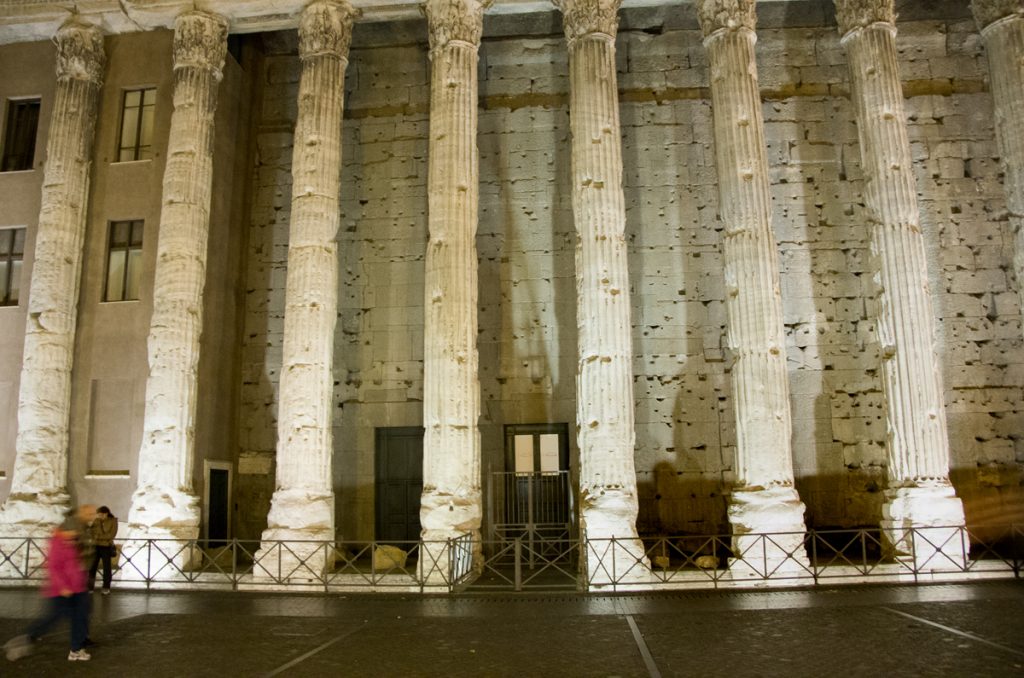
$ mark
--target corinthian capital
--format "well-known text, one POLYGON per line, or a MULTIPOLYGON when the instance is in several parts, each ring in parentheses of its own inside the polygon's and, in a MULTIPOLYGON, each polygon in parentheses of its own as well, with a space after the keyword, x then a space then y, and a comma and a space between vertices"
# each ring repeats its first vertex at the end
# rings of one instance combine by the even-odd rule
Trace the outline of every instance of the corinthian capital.
POLYGON ((301 15, 299 25, 299 50, 301 58, 305 59, 321 55, 335 55, 347 59, 351 41, 353 21, 360 15, 346 0, 318 0, 308 5, 301 15))
POLYGON ((742 28, 754 30, 756 23, 755 0, 697 0, 696 6, 699 20, 704 36, 709 37, 714 33, 720 30, 734 30, 742 28))
POLYGON ((570 43, 581 37, 590 34, 604 34, 612 37, 616 35, 618 24, 618 11, 621 0, 553 0, 554 4, 563 14, 564 28, 567 38, 570 43))
POLYGON ((840 35, 844 35, 858 28, 862 28, 875 23, 884 23, 895 24, 896 16, 894 5, 894 0, 834 0, 835 4, 837 21, 840 35))
POLYGON ((83 80, 99 85, 102 81, 105 58, 103 37, 98 28, 72 20, 61 26, 54 39, 57 49, 56 71, 58 80, 83 80))
POLYGON ((1014 15, 1024 17, 1024 0, 972 0, 971 7, 978 26, 982 29, 999 20, 1014 15))
POLYGON ((460 41, 479 46, 483 28, 483 13, 485 8, 491 4, 491 0, 427 0, 422 7, 428 22, 429 38, 431 49, 440 48, 452 41, 460 41))
POLYGON ((190 67, 211 71, 219 78, 223 67, 227 45, 228 26, 226 20, 216 15, 200 11, 191 11, 180 15, 176 18, 173 45, 174 69, 190 67))

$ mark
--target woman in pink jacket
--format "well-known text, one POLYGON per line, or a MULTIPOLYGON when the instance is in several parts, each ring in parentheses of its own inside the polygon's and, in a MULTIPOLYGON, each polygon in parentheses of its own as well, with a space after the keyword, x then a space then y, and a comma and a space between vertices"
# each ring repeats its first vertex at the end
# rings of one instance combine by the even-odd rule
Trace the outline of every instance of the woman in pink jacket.
POLYGON ((71 646, 68 661, 88 661, 92 657, 84 648, 88 635, 89 599, 87 591, 87 573, 82 551, 82 538, 85 528, 95 515, 95 507, 86 505, 79 508, 76 515, 70 515, 55 531, 49 542, 46 562, 47 580, 41 592, 48 600, 45 613, 30 625, 25 634, 9 641, 5 646, 8 659, 15 660, 29 654, 33 643, 39 640, 50 627, 62 617, 69 617, 71 624, 71 646))

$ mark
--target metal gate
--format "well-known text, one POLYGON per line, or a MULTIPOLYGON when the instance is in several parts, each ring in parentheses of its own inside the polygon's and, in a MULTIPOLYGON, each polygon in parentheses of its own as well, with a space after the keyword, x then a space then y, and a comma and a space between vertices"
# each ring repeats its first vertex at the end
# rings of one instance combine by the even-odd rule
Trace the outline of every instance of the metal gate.
POLYGON ((524 588, 578 588, 577 545, 573 538, 575 508, 568 470, 539 472, 495 472, 489 477, 488 508, 489 539, 482 545, 484 558, 482 575, 471 585, 475 588, 495 588, 520 590, 524 588))

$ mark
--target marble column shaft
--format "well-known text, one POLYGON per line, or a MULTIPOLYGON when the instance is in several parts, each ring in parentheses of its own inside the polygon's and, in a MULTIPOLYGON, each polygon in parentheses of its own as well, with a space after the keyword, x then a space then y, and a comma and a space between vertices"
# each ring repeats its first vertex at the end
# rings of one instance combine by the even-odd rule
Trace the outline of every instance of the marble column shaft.
POLYGON ((635 537, 637 508, 634 450, 635 446, 630 296, 622 176, 623 171, 615 54, 618 0, 559 0, 568 41, 570 81, 570 117, 572 136, 572 203, 577 236, 575 255, 577 293, 578 366, 577 371, 577 423, 580 454, 580 485, 582 518, 589 537, 635 537))
POLYGON ((11 489, 0 522, 39 525, 41 529, 59 523, 70 501, 67 490, 69 412, 71 395, 71 375, 95 123, 105 60, 102 34, 97 28, 71 20, 56 32, 56 85, 49 129, 32 274, 28 297, 28 309, 18 403, 18 429, 11 489))
POLYGON ((199 512, 193 489, 194 437, 197 373, 202 322, 213 165, 214 118, 226 49, 227 23, 218 16, 193 10, 177 17, 173 44, 174 100, 168 143, 155 274, 153 309, 148 340, 150 374, 147 381, 143 439, 138 462, 138 486, 132 501, 128 522, 135 528, 151 528, 158 525, 179 537, 195 536, 198 530, 199 512))
POLYGON ((298 115, 293 146, 292 173, 293 178, 282 361, 279 402, 276 488, 264 538, 334 539, 334 502, 332 471, 333 360, 338 290, 338 248, 336 239, 340 221, 344 80, 355 12, 347 2, 329 0, 311 3, 303 12, 299 27, 299 48, 302 67, 298 98, 298 115))
POLYGON ((880 346, 888 433, 888 487, 883 512, 883 525, 962 524, 962 504, 955 497, 948 479, 949 453, 943 388, 934 339, 934 320, 927 275, 925 250, 920 222, 895 41, 895 14, 891 0, 836 0, 837 17, 851 72, 851 97, 857 123, 863 167, 866 216, 869 224, 873 264, 879 291, 877 328, 880 346))
POLYGON ((737 4, 715 0, 705 1, 700 4, 710 64, 720 214, 725 230, 723 242, 729 346, 735 359, 732 372, 737 425, 737 479, 739 487, 791 486, 793 481, 789 393, 777 252, 771 225, 771 209, 764 129, 754 50, 755 42, 753 0, 738 3, 745 8, 723 14, 724 6, 737 4))
POLYGON ((1022 309, 1024 306, 1024 0, 973 0, 972 4, 985 46, 989 67, 989 77, 994 104, 994 115, 997 141, 1003 170, 1008 213, 1014 239, 1014 270, 1022 309))
POLYGON ((482 513, 480 485, 480 398, 477 343, 478 268, 476 242, 479 190, 477 136, 478 79, 477 75, 478 51, 482 32, 484 3, 474 0, 428 0, 425 5, 430 36, 431 84, 428 193, 428 240, 425 265, 424 391, 424 485, 420 516, 425 539, 441 539, 479 531, 482 513))

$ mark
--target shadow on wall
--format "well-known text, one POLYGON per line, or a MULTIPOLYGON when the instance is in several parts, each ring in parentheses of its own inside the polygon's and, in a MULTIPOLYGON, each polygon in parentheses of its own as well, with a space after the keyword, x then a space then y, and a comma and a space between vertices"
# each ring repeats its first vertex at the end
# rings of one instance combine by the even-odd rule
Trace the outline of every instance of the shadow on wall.
POLYGON ((646 474, 647 479, 653 477, 653 483, 649 480, 638 482, 639 515, 638 520, 638 530, 643 534, 675 535, 688 534, 704 535, 729 533, 725 491, 720 482, 711 481, 700 473, 677 471, 668 461, 656 464, 652 474, 646 474))
MULTIPOLYGON (((638 488, 640 509, 637 526, 642 535, 726 535, 730 533, 727 515, 729 488, 703 478, 701 474, 677 471, 666 461, 655 466, 653 481, 640 482, 638 488)), ((844 474, 825 474, 797 478, 796 486, 801 498, 807 506, 806 523, 808 528, 817 530, 848 529, 877 526, 881 519, 885 485, 885 470, 881 466, 852 470, 844 474)), ((1005 465, 988 465, 983 467, 954 469, 950 474, 958 495, 963 501, 968 525, 974 538, 985 542, 1002 534, 998 527, 1014 524, 1024 524, 1024 478, 1019 470, 1005 465)))
POLYGON ((989 539, 996 533, 987 531, 984 526, 1015 524, 1019 525, 1024 524, 1024 474, 1019 466, 999 463, 992 463, 969 467, 953 468, 950 473, 951 480, 963 504, 967 522, 981 539, 989 539))

